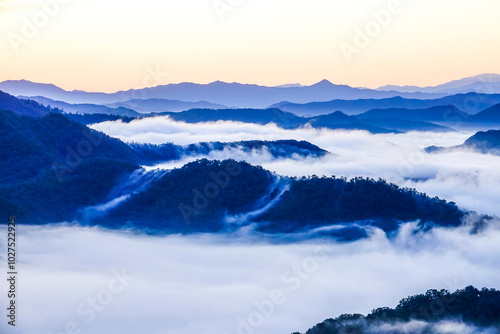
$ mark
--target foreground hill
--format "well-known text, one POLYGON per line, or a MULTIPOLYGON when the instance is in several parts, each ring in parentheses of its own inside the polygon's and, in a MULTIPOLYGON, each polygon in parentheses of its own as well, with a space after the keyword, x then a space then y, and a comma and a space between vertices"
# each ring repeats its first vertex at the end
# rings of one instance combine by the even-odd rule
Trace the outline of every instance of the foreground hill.
POLYGON ((351 333, 362 334, 374 333, 391 334, 399 334, 410 333, 414 334, 437 333, 459 333, 498 333, 500 329, 500 291, 484 288, 480 290, 470 286, 452 293, 445 290, 429 290, 424 294, 417 295, 406 298, 400 301, 397 307, 393 309, 386 307, 376 309, 366 316, 359 314, 345 314, 333 319, 328 319, 308 330, 304 334, 347 334, 351 333), (445 328, 454 329, 456 331, 446 331, 445 328))
POLYGON ((63 111, 61 110, 44 106, 34 101, 30 100, 25 100, 19 99, 9 94, 0 91, 0 110, 7 110, 11 111, 16 114, 26 116, 39 117, 47 115, 50 113, 60 113, 63 111))
POLYGON ((30 222, 41 222, 58 221, 66 219, 82 206, 102 202, 121 177, 125 176, 137 169, 139 160, 132 149, 126 144, 70 120, 60 114, 52 114, 39 118, 17 116, 11 112, 3 111, 0 115, 0 125, 3 131, 0 135, 1 144, 0 151, 0 210, 6 214, 19 216, 30 222))

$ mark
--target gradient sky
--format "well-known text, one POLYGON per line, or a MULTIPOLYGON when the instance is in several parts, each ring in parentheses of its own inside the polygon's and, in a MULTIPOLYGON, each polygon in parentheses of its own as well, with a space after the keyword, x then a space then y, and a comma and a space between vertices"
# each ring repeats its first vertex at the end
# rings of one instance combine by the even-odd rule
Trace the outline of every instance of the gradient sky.
POLYGON ((147 0, 140 1, 113 0, 0 0, 0 81, 11 79, 25 79, 37 82, 53 83, 63 88, 111 92, 119 90, 187 81, 205 83, 217 80, 268 85, 291 83, 311 84, 326 78, 335 83, 374 88, 386 84, 434 85, 460 78, 483 73, 500 73, 500 0, 400 0, 401 12, 392 16, 389 24, 374 33, 368 46, 362 47, 349 63, 341 52, 340 43, 353 44, 357 28, 363 29, 375 20, 371 13, 387 8, 391 0, 147 0), (223 4, 238 3, 221 17, 213 5, 217 2, 223 4), (40 3, 58 4, 51 16, 45 14, 40 3), (36 31, 27 31, 26 27, 35 22, 39 25, 36 31), (156 70, 163 73, 155 78, 151 73, 156 70))

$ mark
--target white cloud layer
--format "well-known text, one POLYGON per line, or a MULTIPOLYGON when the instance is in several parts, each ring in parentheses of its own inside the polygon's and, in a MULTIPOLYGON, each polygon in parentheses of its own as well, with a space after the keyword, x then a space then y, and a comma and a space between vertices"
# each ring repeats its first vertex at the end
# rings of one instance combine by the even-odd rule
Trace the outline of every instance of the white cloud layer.
MULTIPOLYGON (((18 266, 19 276, 18 323, 13 333, 43 334, 64 332, 68 328, 91 334, 126 333, 173 334, 210 333, 258 333, 267 334, 301 332, 326 319, 345 313, 368 313, 374 308, 384 306, 395 307, 401 298, 433 288, 453 290, 469 285, 499 289, 500 265, 500 230, 497 224, 480 234, 470 236, 465 229, 437 229, 425 234, 412 234, 412 224, 408 224, 394 240, 388 240, 383 233, 375 233, 370 239, 344 244, 317 240, 313 242, 275 245, 229 237, 187 236, 148 236, 125 232, 114 232, 93 228, 58 226, 35 227, 23 225, 18 227, 18 266)), ((6 321, 0 321, 0 333, 6 330, 6 321)), ((0 291, 6 291, 6 281, 2 280, 0 291)), ((0 307, 4 309, 7 298, 1 298, 0 307)), ((7 248, 2 238, 0 248, 7 248)), ((6 236, 6 229, 2 227, 0 232, 6 236)))

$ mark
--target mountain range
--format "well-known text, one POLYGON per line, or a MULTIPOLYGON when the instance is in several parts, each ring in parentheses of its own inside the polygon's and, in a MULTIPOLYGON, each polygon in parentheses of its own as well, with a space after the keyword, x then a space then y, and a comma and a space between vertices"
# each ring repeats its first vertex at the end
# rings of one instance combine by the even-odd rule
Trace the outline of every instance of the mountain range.
MULTIPOLYGON (((340 111, 336 111, 329 114, 310 117, 303 117, 276 108, 264 109, 191 109, 180 112, 167 112, 143 114, 121 107, 114 109, 105 106, 95 105, 72 105, 61 102, 57 105, 63 109, 47 106, 31 100, 19 99, 3 92, 0 96, 0 109, 12 110, 20 114, 38 117, 45 115, 51 112, 60 113, 66 112, 66 107, 79 114, 66 114, 70 118, 85 125, 106 121, 122 120, 124 122, 129 122, 135 119, 147 117, 167 116, 176 121, 191 123, 226 121, 233 121, 264 125, 273 123, 285 129, 293 129, 310 126, 314 128, 323 128, 345 130, 364 130, 373 133, 393 133, 413 131, 422 131, 445 132, 464 127, 481 129, 488 126, 500 126, 500 103, 473 115, 464 112, 452 105, 444 105, 422 109, 393 108, 379 109, 373 109, 357 115, 348 115, 340 111), (79 112, 91 112, 82 114, 79 112)), ((44 98, 40 98, 39 101, 50 102, 44 98)))
POLYGON ((264 125, 273 123, 284 129, 296 129, 300 127, 309 126, 316 128, 323 128, 343 130, 364 130, 373 133, 393 133, 411 131, 434 131, 439 132, 454 131, 450 128, 424 121, 416 120, 408 120, 403 118, 389 117, 370 118, 362 119, 355 116, 350 116, 338 111, 331 114, 312 117, 301 117, 291 113, 282 111, 276 108, 269 109, 222 109, 216 110, 194 109, 176 113, 163 113, 162 115, 167 116, 176 121, 191 123, 226 121, 234 121, 264 125))
POLYGON ((229 83, 218 81, 208 84, 185 83, 164 85, 155 87, 124 91, 109 94, 79 91, 67 91, 51 84, 41 84, 23 80, 13 81, 0 82, 0 90, 16 96, 25 96, 29 97, 38 96, 73 104, 97 104, 106 105, 133 100, 161 99, 191 102, 207 101, 211 103, 230 107, 247 108, 265 108, 273 104, 283 101, 288 101, 298 103, 304 103, 314 101, 328 101, 334 99, 361 99, 372 98, 376 99, 400 96, 408 98, 427 99, 441 97, 445 94, 412 93, 388 92, 362 88, 355 88, 345 85, 337 85, 325 80, 310 86, 274 87, 269 87, 249 84, 229 83))
POLYGON ((490 94, 468 93, 466 94, 458 94, 435 99, 409 99, 401 97, 386 98, 384 99, 334 100, 325 102, 312 102, 303 104, 287 102, 281 102, 273 105, 270 107, 279 109, 303 116, 313 116, 332 113, 338 110, 350 115, 362 113, 374 109, 388 109, 392 108, 405 109, 423 109, 441 106, 453 106, 464 112, 472 114, 476 113, 500 103, 500 94, 490 94))
MULTIPOLYGON (((210 108, 214 109, 227 107, 248 108, 264 108, 273 106, 284 101, 301 104, 318 101, 384 99, 396 97, 423 100, 436 99, 451 95, 472 93, 487 94, 500 94, 500 75, 494 74, 484 74, 476 76, 457 80, 434 87, 396 86, 385 86, 377 89, 357 88, 344 85, 333 84, 328 79, 309 86, 294 84, 271 87, 250 84, 230 83, 218 81, 207 84, 184 83, 163 85, 149 88, 135 89, 113 93, 87 92, 79 90, 67 91, 52 84, 46 84, 36 83, 25 80, 9 80, 0 82, 0 90, 16 96, 41 97, 72 104, 92 104, 105 105, 112 108, 123 107, 142 112, 178 111, 190 108, 210 108), (146 103, 140 100, 152 100, 146 103)), ((460 105, 447 101, 438 105, 452 104, 467 112, 474 112, 460 105)), ((408 105, 393 105, 388 106, 372 105, 368 109, 388 107, 408 107, 408 105)), ((349 114, 354 111, 338 108, 334 110, 329 109, 328 113, 339 110, 349 114)), ((419 104, 419 108, 431 107, 438 104, 419 104)), ((475 110, 484 109, 485 105, 478 105, 475 110)), ((357 113, 366 111, 357 109, 357 113)))
POLYGON ((84 103, 86 104, 72 104, 61 101, 54 100, 41 96, 30 97, 24 96, 18 96, 18 98, 35 101, 41 104, 61 109, 68 113, 93 114, 97 113, 104 114, 126 116, 139 116, 143 113, 154 113, 170 111, 181 111, 195 108, 212 109, 219 109, 228 107, 207 102, 186 102, 174 100, 158 99, 149 99, 145 100, 137 99, 104 105, 84 103))
POLYGON ((395 91, 409 93, 414 93, 418 92, 425 93, 433 93, 450 95, 473 92, 487 94, 496 94, 500 93, 500 74, 482 74, 476 76, 455 80, 441 85, 424 87, 412 86, 404 86, 388 85, 378 88, 379 91, 395 91))

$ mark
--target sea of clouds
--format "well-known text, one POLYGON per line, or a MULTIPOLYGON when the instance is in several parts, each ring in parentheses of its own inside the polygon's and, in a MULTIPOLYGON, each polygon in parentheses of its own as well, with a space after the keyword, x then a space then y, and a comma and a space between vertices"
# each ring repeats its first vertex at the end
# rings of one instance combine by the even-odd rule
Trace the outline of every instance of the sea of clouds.
MULTIPOLYGON (((73 333, 224 334, 269 334, 303 332, 317 323, 344 313, 368 313, 376 307, 395 307, 400 299, 432 288, 454 290, 470 285, 500 289, 500 224, 495 220, 477 234, 472 234, 470 225, 454 229, 437 228, 424 232, 415 233, 416 222, 406 223, 396 236, 389 238, 379 230, 373 230, 369 238, 348 243, 339 243, 332 240, 314 239, 307 242, 274 243, 241 233, 234 235, 151 236, 134 231, 115 231, 69 224, 34 226, 18 224, 18 323, 12 333, 47 334, 73 333)), ((231 122, 188 124, 161 117, 140 120, 129 123, 111 122, 97 124, 92 127, 128 142, 186 144, 211 141, 269 140, 286 139, 306 140, 332 153, 320 159, 306 158, 275 159, 265 149, 248 153, 234 148, 210 153, 208 158, 244 160, 286 176, 322 175, 382 177, 390 181, 456 202, 462 208, 499 216, 500 180, 500 157, 465 151, 429 155, 422 150, 429 145, 451 146, 460 144, 473 133, 453 132, 442 134, 418 132, 413 133, 374 135, 361 131, 350 132, 312 129, 283 130, 273 125, 264 126, 231 122)), ((416 324, 391 324, 374 332, 432 327, 434 333, 490 333, 460 323, 416 324)), ((198 157, 187 157, 181 160, 160 165, 165 169, 178 167, 198 157)), ((0 291, 7 291, 7 281, 1 280, 0 291)), ((6 249, 6 238, 0 238, 0 248, 6 249)), ((6 321, 0 321, 0 333, 6 330, 6 321)), ((2 298, 0 308, 6 309, 6 299, 2 298)), ((0 226, 0 234, 6 236, 5 226, 0 226)))
MULTIPOLYGON (((330 240, 275 244, 240 236, 197 235, 193 236, 151 236, 128 231, 115 231, 72 225, 34 226, 18 225, 18 297, 17 326, 11 333, 47 334, 52 333, 87 333, 98 334, 121 333, 176 334, 206 333, 237 334, 261 333, 267 334, 303 332, 317 323, 344 313, 367 313, 375 308, 384 306, 395 307, 400 299, 413 294, 422 293, 431 288, 454 290, 468 286, 499 288, 500 266, 500 228, 496 222, 478 234, 470 235, 470 226, 454 229, 437 228, 425 233, 414 233, 416 223, 407 223, 398 235, 390 239, 378 229, 367 239, 349 243, 336 243, 330 240)), ((461 333, 472 333, 477 330, 458 323, 435 328, 462 328, 461 333)), ((5 310, 7 298, 1 298, 0 307, 5 310)), ((0 321, 0 333, 6 329, 6 321, 0 321)), ((2 280, 0 290, 6 291, 6 281, 2 280)), ((5 240, 1 238, 0 247, 6 248, 5 240)), ((6 236, 4 225, 0 232, 6 236)), ((452 333, 446 330, 435 333, 452 333)))

